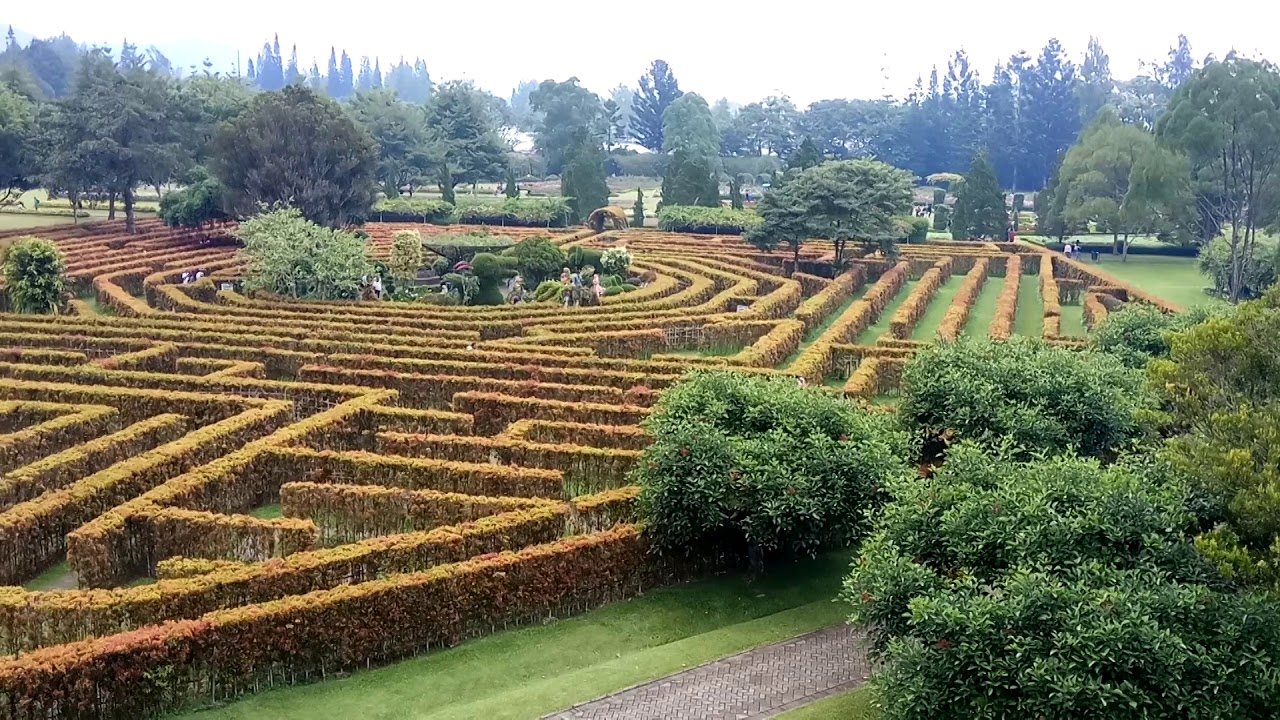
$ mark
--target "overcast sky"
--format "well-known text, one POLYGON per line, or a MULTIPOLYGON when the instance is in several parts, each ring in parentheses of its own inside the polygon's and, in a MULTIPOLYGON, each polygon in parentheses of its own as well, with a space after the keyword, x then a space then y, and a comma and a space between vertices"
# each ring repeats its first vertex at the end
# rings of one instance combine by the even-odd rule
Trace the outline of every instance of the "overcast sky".
POLYGON ((747 103, 769 94, 788 93, 800 106, 821 98, 900 96, 936 62, 941 68, 955 49, 965 47, 985 81, 994 63, 1021 49, 1034 55, 1049 37, 1059 37, 1074 58, 1083 54, 1089 35, 1097 36, 1110 56, 1116 78, 1135 75, 1142 60, 1162 59, 1180 32, 1189 36, 1197 60, 1210 52, 1221 56, 1231 49, 1280 60, 1280 37, 1274 22, 1261 22, 1256 11, 1275 4, 1261 0, 1240 0, 1213 7, 1118 0, 1078 0, 1050 5, 979 0, 944 3, 876 3, 804 0, 769 3, 728 0, 656 0, 589 2, 584 0, 445 2, 315 3, 278 0, 220 0, 202 3, 141 3, 122 9, 83 0, 69 0, 53 5, 10 3, 6 20, 38 37, 65 32, 80 41, 104 42, 118 50, 122 36, 142 45, 157 44, 185 63, 210 53, 225 53, 228 66, 239 48, 246 59, 277 31, 285 57, 296 42, 304 71, 316 58, 323 72, 331 44, 346 49, 356 60, 363 54, 388 60, 421 55, 436 81, 466 77, 504 97, 518 80, 577 77, 588 87, 602 93, 621 82, 632 86, 654 57, 669 61, 683 90, 747 103))

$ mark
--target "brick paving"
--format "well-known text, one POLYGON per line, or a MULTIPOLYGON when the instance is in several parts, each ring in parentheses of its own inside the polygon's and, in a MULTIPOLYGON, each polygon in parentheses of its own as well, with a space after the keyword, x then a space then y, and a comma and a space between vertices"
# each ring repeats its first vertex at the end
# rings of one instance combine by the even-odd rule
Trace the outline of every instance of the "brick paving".
POLYGON ((751 720, 770 717, 840 691, 860 687, 870 673, 864 637, 845 626, 836 626, 736 655, 663 678, 548 716, 546 720, 751 720))

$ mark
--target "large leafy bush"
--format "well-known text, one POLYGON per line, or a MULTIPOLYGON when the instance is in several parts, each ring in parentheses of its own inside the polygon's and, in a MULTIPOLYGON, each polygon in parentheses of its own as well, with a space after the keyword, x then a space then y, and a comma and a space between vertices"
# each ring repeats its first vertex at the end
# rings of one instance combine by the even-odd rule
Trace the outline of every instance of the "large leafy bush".
POLYGON ((633 480, 642 486, 641 504, 652 539, 660 551, 699 555, 719 551, 739 553, 749 548, 780 554, 813 553, 823 547, 848 543, 864 531, 867 511, 879 502, 879 485, 887 475, 901 471, 910 452, 908 435, 897 428, 891 415, 869 412, 833 396, 800 387, 791 379, 769 379, 721 371, 696 373, 665 393, 645 426, 654 439, 637 466, 633 480))
POLYGON ((1184 313, 1174 314, 1165 313, 1151 305, 1131 303, 1122 310, 1109 314, 1105 320, 1094 329, 1090 336, 1090 345, 1094 349, 1114 355, 1125 365, 1132 368, 1143 368, 1151 359, 1166 357, 1170 350, 1170 335, 1204 321, 1215 314, 1214 310, 1203 307, 1193 308, 1184 313))
POLYGON ((886 718, 1105 718, 1270 717, 1280 705, 1280 677, 1273 671, 1280 649, 1276 607, 1227 589, 1216 572, 1188 543, 1200 520, 1189 510, 1195 500, 1185 486, 1133 463, 1104 467, 1091 460, 1064 458, 1021 463, 990 456, 969 443, 953 449, 945 466, 932 478, 899 477, 887 484, 892 496, 846 580, 842 597, 853 606, 851 621, 867 627, 885 664, 874 680, 886 718))
POLYGON ((666 231, 711 234, 742 234, 763 224, 762 218, 753 211, 718 207, 713 208, 693 206, 666 205, 659 212, 658 224, 659 228, 666 231))
POLYGON ((364 240, 351 233, 322 227, 303 218, 300 210, 287 208, 260 215, 242 223, 235 234, 245 244, 241 253, 245 261, 246 270, 244 283, 247 290, 265 290, 285 297, 320 299, 350 299, 358 296, 362 279, 372 271, 364 240))
POLYGON ((1009 438, 1024 452, 1073 450, 1088 456, 1101 456, 1115 451, 1139 434, 1136 413, 1145 403, 1141 375, 1109 355, 1054 347, 1032 339, 1014 337, 1007 342, 973 338, 932 346, 916 354, 903 371, 901 412, 929 441, 974 440, 993 447, 1009 438))
POLYGON ((501 254, 515 259, 516 266, 528 287, 535 287, 544 280, 558 277, 567 260, 565 253, 551 239, 540 237, 526 238, 501 254))
POLYGON ((13 311, 21 313, 42 314, 57 313, 61 306, 66 292, 64 279, 65 265, 62 254, 52 242, 38 238, 20 238, 5 250, 3 264, 10 305, 13 311))

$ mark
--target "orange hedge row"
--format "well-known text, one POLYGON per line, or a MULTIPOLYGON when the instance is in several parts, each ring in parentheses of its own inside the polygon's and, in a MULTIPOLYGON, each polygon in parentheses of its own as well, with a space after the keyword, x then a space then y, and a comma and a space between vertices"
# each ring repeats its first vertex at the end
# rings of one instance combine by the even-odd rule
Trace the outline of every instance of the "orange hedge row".
POLYGON ((832 370, 832 345, 851 341, 864 330, 874 324, 887 306, 907 282, 910 263, 904 260, 885 272, 862 298, 850 305, 819 338, 808 347, 792 365, 789 372, 815 385, 820 384, 832 370))
POLYGON ((806 333, 811 331, 822 323, 827 316, 852 296, 865 282, 865 269, 861 266, 854 266, 850 271, 842 274, 800 305, 794 317, 804 323, 806 333))
POLYGON ((949 256, 936 261, 924 274, 903 303, 891 318, 889 332, 892 338, 908 339, 915 327, 942 285, 949 279, 954 261, 949 256))
POLYGON ((623 526, 608 532, 434 568, 423 572, 326 590, 258 605, 215 612, 198 619, 173 622, 102 639, 45 649, 0 663, 0 695, 6 698, 5 708, 26 717, 92 716, 140 718, 180 708, 193 695, 223 701, 268 684, 361 667, 452 645, 500 626, 579 611, 628 596, 670 578, 653 566, 636 527, 623 526))
POLYGON ((989 260, 984 257, 977 261, 966 275, 956 295, 953 299, 938 328, 938 338, 953 342, 963 331, 970 313, 980 294, 988 276, 989 260))
POLYGON ((291 481, 281 488, 280 500, 285 516, 310 519, 319 529, 319 542, 326 546, 356 542, 374 537, 431 530, 439 526, 470 522, 495 514, 543 506, 548 501, 526 498, 492 497, 440 492, 433 490, 409 490, 376 486, 353 486, 291 481))
POLYGON ((522 440, 536 444, 571 444, 602 448, 629 450, 642 450, 652 442, 652 438, 639 426, 598 425, 544 420, 521 420, 509 426, 503 436, 515 440, 522 440))
POLYGON ((481 392, 459 392, 453 396, 453 409, 473 416, 475 433, 482 435, 492 435, 504 429, 513 422, 524 419, 562 420, 592 424, 621 425, 636 425, 650 413, 648 408, 625 405, 613 405, 581 402, 575 403, 481 392))
MULTIPOLYGON (((531 468, 549 468, 563 474, 563 485, 555 495, 546 490, 528 496, 570 498, 583 494, 620 487, 626 484, 626 476, 640 456, 639 450, 609 449, 571 444, 549 444, 529 442, 508 438, 468 437, 440 435, 407 435, 399 433, 380 433, 377 451, 401 455, 422 455, 443 460, 480 463, 496 462, 515 466, 526 472, 531 468)), ((524 495, 528 493, 507 492, 473 493, 492 495, 524 495)))
POLYGON ((1019 289, 1022 270, 1022 261, 1018 256, 1008 257, 1006 268, 1004 285, 998 298, 995 314, 987 334, 994 339, 1006 339, 1013 334, 1019 296, 1019 289))
POLYGON ((597 385, 570 385, 530 380, 504 380, 456 375, 429 375, 400 373, 395 371, 365 370, 309 365, 300 369, 299 381, 339 385, 356 385, 397 390, 404 402, 433 409, 449 408, 456 393, 468 391, 577 403, 598 403, 623 404, 623 392, 620 388, 597 385))
POLYGON ((1085 294, 1083 310, 1083 319, 1085 326, 1091 330, 1093 329, 1107 318, 1109 312, 1101 299, 1101 294, 1093 292, 1085 294))
POLYGON ((1061 306, 1058 286, 1054 274, 1053 256, 1046 253, 1041 256, 1040 263, 1041 297, 1042 295, 1044 321, 1043 334, 1045 338, 1059 338, 1061 334, 1061 306))

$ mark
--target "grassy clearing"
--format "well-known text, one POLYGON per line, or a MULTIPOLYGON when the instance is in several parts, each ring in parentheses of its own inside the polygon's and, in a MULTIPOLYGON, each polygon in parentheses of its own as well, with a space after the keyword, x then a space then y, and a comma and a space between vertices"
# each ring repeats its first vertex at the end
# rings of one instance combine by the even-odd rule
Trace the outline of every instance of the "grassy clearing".
POLYGON ((873 696, 870 690, 865 688, 839 694, 784 713, 778 716, 776 720, 830 720, 836 718, 840 720, 874 720, 880 717, 880 713, 873 705, 873 696))
POLYGON ((1102 260, 1096 265, 1099 269, 1173 303, 1186 307, 1218 303, 1222 301, 1204 294, 1204 288, 1210 285, 1209 280, 1198 271, 1198 259, 1155 256, 1131 256, 1124 262, 1109 256, 1102 256, 1102 260))
POLYGON ((78 586, 75 576, 70 570, 67 562, 63 560, 40 574, 23 585, 24 589, 31 591, 44 591, 62 589, 72 589, 78 586))
POLYGON ((892 316, 908 297, 918 281, 914 280, 908 280, 895 298, 886 307, 877 322, 859 334, 855 341, 856 344, 867 345, 874 344, 877 339, 888 332, 892 316))
POLYGON ((934 298, 928 305, 924 314, 914 329, 911 339, 919 341, 931 341, 935 339, 937 331, 951 303, 964 280, 964 275, 952 275, 938 290, 934 298))
POLYGON ((253 517, 260 519, 274 519, 282 517, 282 506, 277 503, 262 506, 251 511, 248 514, 253 517))
POLYGON ((1005 279, 1003 277, 989 276, 986 280, 980 293, 971 310, 962 334, 973 337, 985 337, 996 315, 999 296, 1003 292, 1005 279))
POLYGON ((1040 278, 1035 275, 1022 275, 1020 281, 1014 329, 1015 334, 1036 337, 1041 337, 1043 330, 1043 305, 1040 293, 1040 278))
POLYGON ((521 720, 530 719, 731 654, 835 624, 843 619, 843 608, 832 602, 848 562, 849 552, 837 552, 815 560, 776 568, 761 578, 728 575, 677 587, 665 588, 570 619, 502 633, 468 642, 458 647, 339 680, 259 694, 231 706, 187 716, 195 720, 259 720, 267 718, 394 720, 441 720, 452 719, 521 720))
POLYGON ((1084 337, 1088 334, 1083 321, 1083 301, 1074 305, 1067 305, 1065 304, 1061 306, 1061 335, 1071 337, 1084 337))

